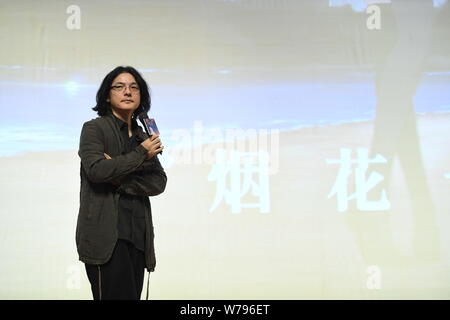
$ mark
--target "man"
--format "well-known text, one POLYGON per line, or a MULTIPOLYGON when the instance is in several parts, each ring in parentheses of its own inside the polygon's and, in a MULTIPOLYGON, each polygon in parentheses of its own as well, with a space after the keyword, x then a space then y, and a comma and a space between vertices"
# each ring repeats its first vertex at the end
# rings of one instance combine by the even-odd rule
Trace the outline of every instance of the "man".
POLYGON ((145 267, 150 272, 154 271, 156 262, 153 243, 154 233, 149 197, 162 193, 165 189, 167 177, 156 155, 164 149, 158 136, 154 135, 148 137, 136 123, 137 114, 150 110, 150 96, 146 82, 133 67, 117 67, 105 77, 97 93, 97 105, 93 109, 100 117, 87 122, 83 126, 80 139, 79 155, 81 159, 81 169, 80 205, 76 233, 76 241, 79 258, 85 265, 94 299, 140 299, 142 289, 145 267))

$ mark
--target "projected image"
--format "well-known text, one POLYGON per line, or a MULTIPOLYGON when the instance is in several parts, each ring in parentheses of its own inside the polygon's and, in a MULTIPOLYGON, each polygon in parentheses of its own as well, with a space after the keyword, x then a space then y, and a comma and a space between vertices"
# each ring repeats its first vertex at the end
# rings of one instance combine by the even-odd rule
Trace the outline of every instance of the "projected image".
POLYGON ((2 110, 0 128, 1 234, 4 238, 0 247, 4 259, 0 265, 0 299, 93 299, 84 263, 80 261, 74 237, 80 203, 80 134, 84 123, 95 118, 96 94, 105 76, 117 66, 134 66, 150 86, 151 106, 147 116, 155 121, 165 152, 157 156, 168 177, 165 193, 150 197, 157 268, 150 274, 151 299, 450 299, 450 201, 450 152, 447 147, 450 135, 450 3, 444 0, 339 1, 335 0, 203 0, 107 1, 54 2, 49 0, 0 4, 0 28, 5 48, 0 54, 0 103, 2 110))

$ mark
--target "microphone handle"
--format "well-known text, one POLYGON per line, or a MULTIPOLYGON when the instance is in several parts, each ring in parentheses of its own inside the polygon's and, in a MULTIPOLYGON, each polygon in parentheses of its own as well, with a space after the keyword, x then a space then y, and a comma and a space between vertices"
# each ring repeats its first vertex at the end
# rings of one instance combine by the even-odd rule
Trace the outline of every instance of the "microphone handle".
MULTIPOLYGON (((139 119, 142 124, 144 128, 144 129, 149 137, 153 136, 152 135, 150 132, 150 130, 147 124, 144 119, 139 117, 139 119)), ((161 151, 157 154, 161 154, 162 156, 162 151, 161 151)))

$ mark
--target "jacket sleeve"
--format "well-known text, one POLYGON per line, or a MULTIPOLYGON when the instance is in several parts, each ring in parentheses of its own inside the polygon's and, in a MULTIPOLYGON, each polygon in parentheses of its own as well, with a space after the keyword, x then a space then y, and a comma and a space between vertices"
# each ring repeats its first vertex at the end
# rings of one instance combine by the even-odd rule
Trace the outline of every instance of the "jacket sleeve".
POLYGON ((104 155, 105 149, 105 140, 103 132, 92 120, 84 124, 81 133, 79 151, 78 153, 81 159, 81 163, 90 181, 96 183, 101 183, 110 182, 120 177, 128 174, 138 169, 145 160, 147 156, 147 150, 141 145, 137 146, 134 150, 126 154, 117 156, 111 159, 106 159, 104 155))
POLYGON ((167 181, 167 177, 156 155, 150 159, 145 161, 140 167, 140 169, 122 178, 120 182, 120 185, 117 190, 120 193, 124 193, 132 195, 149 196, 155 196, 161 194, 165 189, 167 181))

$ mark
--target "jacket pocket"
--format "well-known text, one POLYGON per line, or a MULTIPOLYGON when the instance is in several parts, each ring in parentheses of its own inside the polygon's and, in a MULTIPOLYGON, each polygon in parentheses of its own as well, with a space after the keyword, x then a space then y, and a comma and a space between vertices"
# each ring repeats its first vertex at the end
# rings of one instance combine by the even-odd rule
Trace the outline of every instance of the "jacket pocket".
POLYGON ((88 207, 87 219, 91 222, 99 221, 105 198, 103 195, 98 196, 97 194, 96 196, 92 195, 89 200, 90 201, 88 207))

